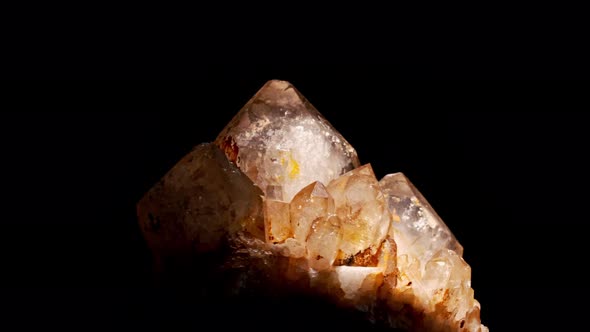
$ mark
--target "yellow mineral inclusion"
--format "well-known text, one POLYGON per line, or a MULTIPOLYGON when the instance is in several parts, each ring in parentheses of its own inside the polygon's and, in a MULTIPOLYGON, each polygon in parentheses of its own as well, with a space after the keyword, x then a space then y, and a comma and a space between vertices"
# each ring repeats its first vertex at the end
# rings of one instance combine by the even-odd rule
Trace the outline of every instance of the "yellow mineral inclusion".
POLYGON ((300 171, 299 165, 295 159, 290 154, 289 172, 289 176, 292 180, 293 179, 299 175, 300 171))
POLYGON ((401 218, 399 216, 396 212, 395 207, 394 210, 392 214, 392 218, 393 222, 399 222, 397 223, 401 222, 401 218))
POLYGON ((343 236, 343 240, 350 243, 354 243, 355 244, 360 242, 363 236, 363 235, 360 234, 360 232, 348 231, 350 232, 344 232, 343 236))
MULTIPOLYGON (((292 154, 293 153, 289 152, 288 157, 289 158, 288 163, 288 174, 290 179, 294 179, 295 178, 300 174, 300 170, 298 162, 294 159, 292 154)), ((281 166, 285 166, 286 160, 282 157, 280 161, 281 166)))

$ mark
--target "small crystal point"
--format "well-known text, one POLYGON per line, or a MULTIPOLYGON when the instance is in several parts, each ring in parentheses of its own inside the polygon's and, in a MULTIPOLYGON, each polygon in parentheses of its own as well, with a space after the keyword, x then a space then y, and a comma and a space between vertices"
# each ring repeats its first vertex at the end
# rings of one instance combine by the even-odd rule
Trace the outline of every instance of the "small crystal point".
POLYGON ((300 189, 317 180, 326 184, 340 175, 360 165, 355 149, 332 126, 288 81, 272 80, 266 83, 246 104, 218 136, 215 142, 226 154, 252 181, 266 192, 269 186, 282 188, 284 201, 290 201, 300 189))
MULTIPOLYGON (((416 302, 414 306, 423 308, 432 319, 427 321, 428 329, 433 329, 443 321, 449 329, 462 328, 468 313, 474 316, 479 314, 479 305, 475 299, 471 283, 471 268, 462 258, 463 248, 446 225, 422 195, 403 173, 393 173, 385 176, 379 183, 393 217, 390 235, 396 240, 398 256, 398 266, 401 281, 396 289, 397 297, 402 298, 401 294, 410 295, 416 302)), ((470 331, 487 331, 486 327, 478 325, 470 331)))
MULTIPOLYGON (((381 189, 386 197, 389 208, 394 218, 398 222, 393 222, 393 227, 400 230, 412 245, 412 250, 415 250, 418 257, 425 255, 430 256, 440 249, 445 248, 453 250, 460 256, 463 254, 463 248, 459 243, 450 230, 418 190, 403 173, 400 172, 387 175, 379 182, 381 189)), ((404 254, 404 248, 398 244, 398 249, 404 254)))
POLYGON ((303 242, 307 239, 311 231, 314 221, 321 219, 327 219, 328 215, 333 213, 334 207, 334 200, 328 193, 321 182, 315 182, 303 188, 299 193, 297 193, 290 204, 290 217, 291 223, 294 233, 294 238, 303 242))
POLYGON ((348 172, 329 183, 327 189, 334 199, 336 210, 336 214, 342 221, 343 240, 340 249, 344 257, 349 257, 368 249, 375 254, 379 246, 386 236, 390 227, 391 219, 385 200, 370 164, 367 164, 348 172))

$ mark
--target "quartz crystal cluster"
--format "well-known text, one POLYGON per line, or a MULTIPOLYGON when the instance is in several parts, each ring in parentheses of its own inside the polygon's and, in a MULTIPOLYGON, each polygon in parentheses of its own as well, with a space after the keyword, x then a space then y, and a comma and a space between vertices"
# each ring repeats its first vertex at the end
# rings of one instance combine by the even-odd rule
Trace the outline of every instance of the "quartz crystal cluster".
POLYGON ((176 259, 222 250, 230 251, 221 268, 228 273, 238 271, 233 293, 241 293, 256 283, 279 283, 308 292, 321 294, 335 303, 364 313, 369 320, 411 331, 488 331, 480 321, 480 306, 471 287, 471 269, 462 257, 463 248, 423 196, 402 173, 389 174, 378 180, 369 163, 361 165, 354 149, 292 85, 284 81, 273 80, 266 83, 220 133, 214 142, 199 145, 175 165, 138 203, 138 215, 143 234, 157 261, 161 264, 172 257, 176 259))

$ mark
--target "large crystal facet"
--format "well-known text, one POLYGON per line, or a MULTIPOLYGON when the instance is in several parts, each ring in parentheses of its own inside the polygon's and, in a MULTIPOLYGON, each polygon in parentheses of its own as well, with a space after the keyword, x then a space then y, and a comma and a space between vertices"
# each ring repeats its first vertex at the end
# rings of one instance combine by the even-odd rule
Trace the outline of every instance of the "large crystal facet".
POLYGON ((368 164, 353 170, 330 182, 327 189, 334 198, 336 209, 336 214, 342 222, 343 241, 340 247, 341 252, 346 256, 351 256, 368 249, 374 254, 389 231, 391 217, 387 210, 387 206, 377 180, 370 165, 368 164))
POLYGON ((387 175, 379 182, 382 191, 386 196, 388 206, 393 216, 394 221, 392 230, 403 236, 398 236, 396 240, 400 254, 410 254, 426 261, 439 250, 443 248, 453 250, 459 255, 463 255, 463 248, 455 238, 449 229, 427 201, 403 173, 395 173, 387 175))
MULTIPOLYGON (((223 282, 223 293, 252 296, 256 292, 277 296, 296 293, 320 295, 335 305, 354 310, 376 324, 411 331, 488 331, 480 321, 480 306, 471 287, 471 268, 462 258, 463 248, 424 197, 402 173, 390 174, 378 181, 369 163, 361 166, 354 150, 346 141, 293 86, 286 82, 273 80, 268 82, 242 109, 225 128, 213 143, 201 144, 176 164, 138 203, 138 216, 144 236, 157 261, 165 261, 170 257, 187 265, 206 262, 216 268, 202 272, 208 281, 223 282)), ((202 293, 210 293, 209 285, 205 282, 202 293)))
POLYGON ((326 184, 333 179, 359 165, 359 161, 354 149, 290 83, 283 81, 271 80, 260 89, 229 123, 216 139, 215 143, 224 150, 229 158, 266 193, 268 186, 281 186, 284 198, 287 202, 302 188, 315 181, 319 181, 326 184))
POLYGON ((232 236, 239 232, 245 232, 256 238, 264 238, 264 227, 262 213, 261 191, 252 184, 251 180, 230 163, 221 151, 214 144, 206 143, 196 147, 176 164, 157 184, 146 193, 137 206, 138 215, 145 239, 153 250, 156 257, 160 259, 164 256, 195 252, 206 252, 218 249, 227 236, 232 236))

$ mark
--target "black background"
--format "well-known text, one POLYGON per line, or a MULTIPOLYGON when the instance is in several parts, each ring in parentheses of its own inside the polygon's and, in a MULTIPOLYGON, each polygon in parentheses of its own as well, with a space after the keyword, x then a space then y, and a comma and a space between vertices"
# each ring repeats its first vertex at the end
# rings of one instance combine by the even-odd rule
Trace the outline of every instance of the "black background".
POLYGON ((143 329, 168 331, 194 329, 202 318, 198 312, 186 312, 167 295, 150 286, 150 258, 135 221, 135 202, 180 158, 198 143, 211 141, 238 110, 269 78, 290 80, 356 148, 362 163, 371 163, 378 176, 402 170, 424 194, 465 247, 465 259, 471 266, 476 297, 482 304, 482 321, 494 331, 576 326, 585 320, 583 308, 572 301, 585 300, 588 289, 584 272, 587 226, 586 140, 588 123, 580 111, 586 107, 581 87, 520 82, 502 83, 413 82, 400 80, 399 68, 391 65, 331 64, 319 65, 204 65, 192 68, 190 82, 96 82, 15 84, 4 89, 9 112, 2 116, 0 135, 3 147, 3 188, 6 192, 0 237, 2 322, 20 330, 53 328, 79 330, 143 329))

